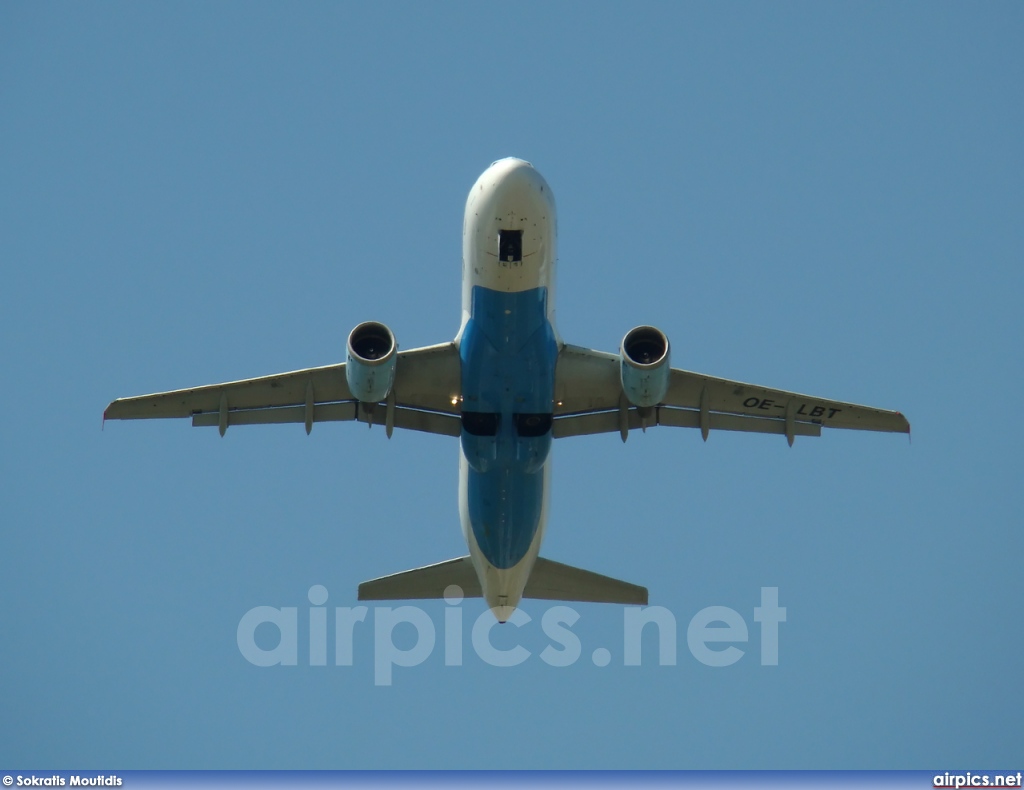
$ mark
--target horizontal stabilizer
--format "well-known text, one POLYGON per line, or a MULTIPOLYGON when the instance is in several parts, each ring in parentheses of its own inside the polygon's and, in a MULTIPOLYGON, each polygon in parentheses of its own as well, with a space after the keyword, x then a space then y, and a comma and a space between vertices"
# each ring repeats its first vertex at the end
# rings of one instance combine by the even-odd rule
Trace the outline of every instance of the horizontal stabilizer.
MULTIPOLYGON (((527 582, 523 596, 530 599, 644 605, 648 603, 648 592, 646 588, 578 568, 538 557, 527 582)), ((482 598, 482 592, 476 572, 468 556, 446 561, 377 578, 360 584, 358 590, 358 600, 389 600, 440 599, 449 585, 459 585, 465 598, 482 598)))
POLYGON ((458 585, 466 598, 482 597, 482 592, 476 572, 468 555, 458 558, 369 580, 358 586, 358 600, 387 600, 438 599, 443 597, 445 589, 450 585, 458 585))
POLYGON ((648 592, 647 588, 539 557, 536 562, 523 592, 523 598, 585 602, 648 605, 648 592))

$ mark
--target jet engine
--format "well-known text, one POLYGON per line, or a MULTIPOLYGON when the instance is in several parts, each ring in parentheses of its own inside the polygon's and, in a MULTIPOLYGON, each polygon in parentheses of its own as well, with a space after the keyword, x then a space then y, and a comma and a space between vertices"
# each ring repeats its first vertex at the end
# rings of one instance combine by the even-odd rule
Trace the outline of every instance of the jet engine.
POLYGON ((386 325, 376 322, 364 322, 355 327, 348 337, 347 350, 346 379, 353 397, 364 403, 378 403, 386 399, 393 385, 397 358, 397 344, 393 333, 386 325))
POLYGON ((650 326, 639 326, 629 331, 623 339, 620 350, 620 374, 623 391, 630 404, 641 408, 654 406, 663 401, 669 387, 670 367, 670 346, 666 335, 657 328, 650 326))

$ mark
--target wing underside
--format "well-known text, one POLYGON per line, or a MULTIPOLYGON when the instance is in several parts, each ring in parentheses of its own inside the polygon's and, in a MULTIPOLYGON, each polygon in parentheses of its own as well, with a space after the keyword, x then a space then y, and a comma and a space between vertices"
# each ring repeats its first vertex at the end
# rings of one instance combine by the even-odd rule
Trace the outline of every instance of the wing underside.
POLYGON ((710 430, 744 431, 785 435, 791 443, 795 436, 819 436, 822 427, 909 433, 910 427, 905 417, 898 412, 835 401, 713 377, 672 368, 668 391, 662 403, 655 407, 639 409, 630 405, 623 396, 617 355, 566 345, 560 352, 556 368, 554 437, 561 437, 619 431, 624 439, 630 430, 658 425, 699 428, 706 439, 710 430))
MULTIPOLYGON (((303 423, 308 433, 315 422, 359 421, 399 428, 459 437, 460 433, 461 366, 455 342, 398 352, 393 390, 387 401, 377 404, 360 404, 349 391, 344 363, 225 383, 115 400, 106 409, 103 419, 191 418, 194 426, 217 426, 222 434, 232 425, 303 423)), ((910 425, 901 413, 758 386, 672 368, 668 391, 661 405, 641 410, 625 401, 619 377, 619 356, 566 344, 560 351, 556 367, 553 434, 557 438, 611 432, 627 436, 631 430, 659 425, 700 429, 705 438, 712 429, 785 435, 791 444, 795 436, 819 436, 822 427, 909 433, 910 425)))
POLYGON ((457 347, 453 342, 399 352, 392 395, 381 404, 362 404, 353 398, 347 383, 344 363, 206 386, 115 400, 105 410, 103 419, 192 418, 193 426, 218 426, 222 433, 234 425, 289 423, 305 424, 308 433, 315 422, 360 420, 369 423, 454 436, 460 433, 458 398, 460 390, 460 365, 457 347))

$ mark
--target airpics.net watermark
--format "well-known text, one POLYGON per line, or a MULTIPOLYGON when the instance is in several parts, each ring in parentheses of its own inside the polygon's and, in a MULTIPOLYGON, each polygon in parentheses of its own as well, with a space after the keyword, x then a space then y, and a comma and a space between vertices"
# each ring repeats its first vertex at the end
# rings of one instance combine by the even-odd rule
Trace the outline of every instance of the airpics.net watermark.
MULTIPOLYGON (((394 668, 419 666, 431 656, 439 639, 436 626, 427 612, 415 605, 374 606, 372 616, 374 685, 391 686, 394 668), (395 645, 394 631, 405 624, 415 629, 416 639, 409 648, 395 645)), ((258 667, 295 666, 299 661, 299 607, 257 606, 244 613, 237 626, 237 645, 244 659, 258 667), (278 633, 275 647, 257 645, 257 629, 268 625, 278 633)), ((707 606, 693 615, 686 628, 686 643, 692 657, 710 667, 728 667, 739 661, 747 652, 736 645, 749 642, 748 623, 738 611, 726 606, 707 606)), ((677 653, 677 622, 673 613, 663 606, 623 607, 623 666, 642 665, 642 633, 651 625, 657 632, 659 666, 675 666, 677 653)), ((540 628, 549 642, 539 653, 540 660, 555 668, 575 665, 584 654, 580 637, 571 630, 581 616, 571 605, 552 605, 540 617, 540 628)), ((535 619, 521 609, 516 609, 503 627, 487 608, 476 619, 471 628, 471 645, 477 657, 493 667, 512 667, 527 661, 533 654, 519 643, 509 648, 495 646, 491 639, 492 628, 525 627, 535 619)), ((779 659, 779 624, 787 621, 786 608, 778 605, 778 587, 761 587, 760 605, 753 608, 753 621, 759 625, 761 666, 777 666, 779 659)), ((308 665, 325 667, 328 662, 328 590, 320 584, 308 590, 308 665)), ((454 584, 446 589, 442 634, 445 666, 463 666, 463 590, 454 584)), ((368 630, 368 606, 334 608, 334 666, 352 666, 357 624, 362 624, 361 632, 368 630)), ((611 664, 612 652, 600 646, 589 655, 594 665, 601 667, 611 664)))

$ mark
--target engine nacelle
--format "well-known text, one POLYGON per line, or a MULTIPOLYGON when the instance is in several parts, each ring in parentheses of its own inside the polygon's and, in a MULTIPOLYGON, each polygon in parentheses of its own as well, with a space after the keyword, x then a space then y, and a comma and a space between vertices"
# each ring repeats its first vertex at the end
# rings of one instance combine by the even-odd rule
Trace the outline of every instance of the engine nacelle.
POLYGON ((667 336, 657 328, 650 326, 639 326, 629 331, 623 339, 620 350, 620 376, 623 390, 629 402, 637 407, 647 407, 654 406, 663 401, 669 387, 670 369, 670 348, 667 336))
POLYGON ((386 399, 393 385, 397 358, 397 345, 394 335, 386 325, 376 322, 364 322, 355 327, 348 337, 347 352, 346 377, 349 389, 354 397, 365 403, 377 403, 386 399))

